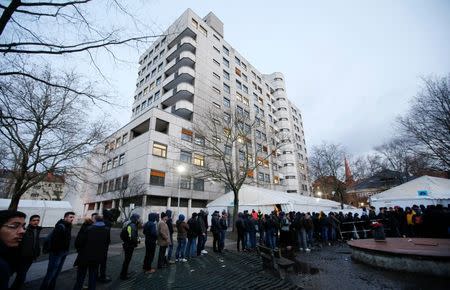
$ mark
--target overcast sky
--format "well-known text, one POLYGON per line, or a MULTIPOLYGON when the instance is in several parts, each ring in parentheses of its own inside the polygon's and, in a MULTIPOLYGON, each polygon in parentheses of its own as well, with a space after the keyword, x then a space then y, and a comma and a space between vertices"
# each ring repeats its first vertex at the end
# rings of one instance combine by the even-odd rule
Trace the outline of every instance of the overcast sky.
MULTIPOLYGON (((310 148, 323 140, 343 144, 351 154, 356 155, 366 153, 395 134, 394 119, 407 110, 409 101, 420 89, 422 76, 437 75, 442 76, 450 73, 450 1, 291 1, 175 1, 161 0, 140 2, 145 6, 139 7, 139 13, 157 30, 164 30, 189 7, 201 17, 212 11, 224 22, 224 38, 262 73, 282 72, 285 76, 288 97, 302 110, 307 144, 310 148)), ((122 125, 129 121, 137 71, 139 51, 132 51, 124 57, 133 64, 114 70, 113 83, 121 97, 120 103, 124 105, 123 109, 114 109, 113 113, 122 125)))

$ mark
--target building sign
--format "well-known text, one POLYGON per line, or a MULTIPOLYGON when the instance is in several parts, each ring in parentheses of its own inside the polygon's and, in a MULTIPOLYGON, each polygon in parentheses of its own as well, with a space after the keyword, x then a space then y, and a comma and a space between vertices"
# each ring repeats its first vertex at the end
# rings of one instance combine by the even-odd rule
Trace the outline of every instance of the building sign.
POLYGON ((426 190, 419 190, 417 191, 418 195, 419 196, 428 196, 428 191, 426 190))

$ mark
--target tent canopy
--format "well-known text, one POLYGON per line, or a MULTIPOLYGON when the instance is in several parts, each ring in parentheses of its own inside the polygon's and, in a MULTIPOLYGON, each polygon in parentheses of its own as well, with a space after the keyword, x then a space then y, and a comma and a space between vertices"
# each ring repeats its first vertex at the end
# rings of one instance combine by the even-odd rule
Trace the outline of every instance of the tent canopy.
MULTIPOLYGON (((306 196, 291 193, 287 193, 280 191, 276 191, 254 186, 243 185, 239 192, 239 210, 261 210, 262 213, 269 213, 275 209, 275 205, 280 205, 282 210, 285 211, 317 212, 322 211, 326 212, 333 211, 342 211, 339 203, 334 201, 306 196)), ((234 200, 234 193, 231 191, 210 202, 207 206, 209 211, 220 210, 226 209, 233 206, 234 200)), ((344 211, 357 211, 358 209, 344 204, 344 211)))
POLYGON ((444 203, 445 201, 450 202, 450 179, 426 176, 423 176, 410 181, 380 193, 372 196, 369 200, 372 205, 376 207, 380 207, 384 204, 393 205, 391 204, 398 205, 403 207, 407 206, 411 206, 414 204, 424 204, 424 205, 444 203))

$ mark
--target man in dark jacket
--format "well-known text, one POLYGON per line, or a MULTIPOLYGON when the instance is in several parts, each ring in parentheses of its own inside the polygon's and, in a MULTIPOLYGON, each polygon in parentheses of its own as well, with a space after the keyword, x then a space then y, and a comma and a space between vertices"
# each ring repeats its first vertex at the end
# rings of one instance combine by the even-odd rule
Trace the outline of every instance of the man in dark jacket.
POLYGON ((87 273, 89 270, 88 290, 94 290, 96 287, 96 281, 98 273, 98 268, 101 262, 103 261, 108 249, 110 242, 109 230, 104 223, 102 216, 96 215, 94 219, 94 223, 85 230, 87 231, 80 232, 77 236, 75 243, 76 248, 79 249, 78 256, 78 265, 76 282, 74 286, 74 290, 81 290, 87 273))
POLYGON ((205 212, 201 210, 198 216, 197 221, 199 226, 198 228, 197 249, 197 256, 199 256, 202 254, 204 255, 208 253, 204 248, 206 238, 207 230, 204 217, 205 216, 205 212))
POLYGON ((40 220, 40 215, 32 215, 29 220, 29 224, 19 247, 20 251, 20 263, 19 263, 15 280, 10 289, 21 289, 25 280, 27 272, 32 264, 40 254, 41 251, 40 246, 40 233, 43 228, 39 226, 40 220))
POLYGON ((144 227, 143 232, 145 236, 145 246, 146 250, 143 265, 143 270, 149 273, 154 273, 155 269, 151 267, 154 257, 156 248, 157 234, 157 229, 158 213, 150 213, 148 216, 148 220, 144 227))
MULTIPOLYGON (((107 259, 109 246, 108 244, 108 248, 104 258, 100 265, 99 269, 98 282, 105 283, 112 281, 111 277, 107 276, 106 273, 106 269, 107 259)), ((103 212, 103 221, 108 231, 109 240, 110 240, 110 236, 112 224, 111 219, 112 221, 112 215, 110 211, 111 210, 104 209, 103 212)))
POLYGON ((64 215, 64 219, 59 220, 56 224, 51 235, 50 244, 49 261, 46 275, 41 285, 41 290, 51 290, 55 289, 56 281, 57 278, 62 269, 63 265, 68 254, 71 238, 71 234, 72 224, 75 217, 75 212, 66 212, 64 215))
POLYGON ((16 271, 17 265, 16 261, 19 253, 19 245, 25 232, 25 221, 26 215, 23 213, 18 211, 2 210, 0 212, 0 289, 8 289, 10 276, 16 271))
POLYGON ((240 244, 241 242, 242 246, 242 250, 244 250, 246 249, 245 238, 245 232, 246 224, 245 226, 244 216, 242 212, 238 213, 238 219, 237 219, 235 224, 238 236, 237 237, 237 251, 240 251, 239 243, 240 244))
POLYGON ((188 229, 187 235, 188 241, 185 254, 185 257, 189 259, 189 258, 197 256, 196 255, 196 244, 199 230, 198 221, 197 223, 198 218, 198 214, 194 212, 191 217, 188 221, 189 231, 188 229))
POLYGON ((220 237, 219 236, 220 229, 219 222, 219 213, 218 211, 214 211, 212 215, 211 223, 211 227, 210 229, 213 235, 213 252, 218 252, 218 246, 220 237))
POLYGON ((138 224, 140 217, 138 214, 134 213, 131 216, 129 221, 125 223, 123 230, 126 229, 127 237, 123 241, 123 248, 125 256, 120 276, 121 280, 125 280, 129 279, 128 272, 129 262, 130 264, 134 249, 138 246, 139 241, 138 232, 138 224))
POLYGON ((176 263, 172 260, 173 248, 173 234, 174 232, 172 215, 172 211, 168 209, 169 210, 166 210, 167 219, 166 223, 169 229, 170 237, 170 245, 168 246, 168 250, 167 259, 170 265, 171 264, 176 263))
POLYGON ((225 210, 222 213, 222 215, 219 221, 219 241, 218 252, 221 253, 223 252, 225 241, 225 235, 228 228, 228 216, 225 210))

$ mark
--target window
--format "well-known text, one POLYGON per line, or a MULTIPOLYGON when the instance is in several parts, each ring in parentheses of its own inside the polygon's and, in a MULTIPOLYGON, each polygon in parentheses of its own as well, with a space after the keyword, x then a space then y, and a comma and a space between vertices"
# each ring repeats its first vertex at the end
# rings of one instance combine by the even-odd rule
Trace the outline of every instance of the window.
POLYGON ((238 89, 242 89, 242 83, 238 80, 236 80, 236 86, 238 89))
POLYGON ((160 85, 161 83, 161 77, 160 77, 156 79, 156 85, 160 85))
POLYGON ((223 75, 226 80, 230 80, 230 75, 227 71, 223 70, 223 75))
POLYGON ((192 140, 193 132, 187 129, 182 128, 181 137, 181 139, 185 141, 192 142, 192 140))
POLYGON ((218 80, 220 80, 220 76, 214 72, 213 71, 213 76, 218 80))
POLYGON ((101 172, 105 172, 106 170, 106 162, 103 162, 102 165, 101 172))
POLYGON ((185 189, 191 189, 191 182, 190 177, 188 177, 182 176, 180 179, 180 188, 185 189))
POLYGON ((236 111, 237 114, 239 115, 243 115, 243 108, 239 106, 237 106, 236 111))
POLYGON ((229 67, 230 66, 229 61, 225 58, 223 58, 223 62, 222 63, 226 66, 224 67, 229 67))
POLYGON ((246 76, 243 72, 242 75, 242 79, 243 77, 244 81, 248 82, 248 79, 247 74, 246 76))
POLYGON ((232 153, 232 147, 229 145, 225 145, 225 149, 224 151, 225 155, 231 155, 232 153))
POLYGON ((223 99, 223 103, 224 107, 225 107, 229 108, 230 106, 230 100, 229 99, 224 97, 223 99))
POLYGON ((126 143, 128 140, 128 133, 125 133, 122 137, 122 145, 126 143))
POLYGON ((224 113, 224 117, 223 118, 226 124, 227 122, 227 124, 230 123, 231 119, 231 115, 228 113, 224 113))
POLYGON ((239 68, 236 67, 235 70, 236 75, 241 76, 241 70, 240 72, 239 68))
POLYGON ((245 152, 241 150, 239 150, 239 160, 244 161, 245 161, 245 152))
POLYGON ((167 145, 162 144, 154 142, 153 147, 153 155, 165 158, 167 157, 167 145))
POLYGON ((126 189, 128 186, 129 175, 126 175, 122 177, 122 189, 126 189))
POLYGON ((183 151, 183 149, 180 153, 180 161, 188 163, 191 163, 192 161, 192 153, 187 151, 183 151))
POLYGON ((248 87, 244 85, 243 84, 242 88, 244 92, 248 94, 248 87))
POLYGON ((205 145, 205 141, 204 137, 200 136, 195 136, 194 141, 195 144, 200 146, 204 146, 205 145))
POLYGON ((164 186, 165 180, 165 172, 156 170, 151 169, 150 183, 151 185, 164 186))
POLYGON ((284 178, 287 179, 296 179, 296 176, 294 175, 288 175, 284 178))
POLYGON ((265 174, 264 177, 264 181, 266 182, 270 182, 270 175, 269 174, 265 174))
POLYGON ((218 94, 220 94, 220 90, 218 88, 214 87, 213 88, 214 92, 218 94))
POLYGON ((203 26, 199 25, 199 29, 201 33, 205 36, 207 36, 207 31, 203 26))
POLYGON ((223 47, 223 51, 228 57, 229 53, 229 49, 224 46, 223 47))
POLYGON ((194 165, 200 166, 204 166, 204 156, 197 154, 194 153, 194 165))
POLYGON ((230 93, 230 86, 228 86, 228 85, 224 83, 223 86, 223 88, 226 93, 230 93))
POLYGON ((196 178, 194 178, 193 187, 194 190, 199 191, 204 191, 204 179, 196 178))
POLYGON ((220 66, 220 64, 217 60, 213 59, 213 63, 218 66, 220 66))
POLYGON ((110 170, 112 167, 112 160, 108 160, 107 163, 107 170, 110 170))
POLYGON ((113 168, 117 167, 118 165, 118 157, 115 157, 113 160, 113 168))
POLYGON ((220 39, 217 35, 213 33, 213 37, 218 41, 220 41, 220 39))
POLYGON ((258 175, 258 181, 264 181, 264 173, 259 172, 258 175))
POLYGON ((239 58, 235 56, 235 61, 239 66, 241 63, 241 62, 239 58))
POLYGON ((198 27, 198 22, 196 20, 192 19, 191 24, 193 27, 197 29, 198 27))
POLYGON ((113 191, 114 189, 114 179, 109 181, 108 191, 113 191))
POLYGON ((108 182, 104 182, 103 184, 102 193, 106 193, 108 190, 108 182))
POLYGON ((119 177, 120 178, 116 178, 115 183, 115 190, 120 190, 121 186, 121 178, 119 177))
POLYGON ((101 194, 102 192, 102 183, 99 183, 98 186, 97 190, 97 194, 101 194))

